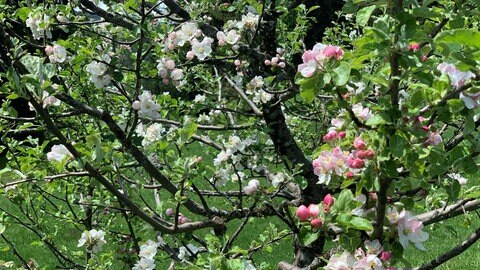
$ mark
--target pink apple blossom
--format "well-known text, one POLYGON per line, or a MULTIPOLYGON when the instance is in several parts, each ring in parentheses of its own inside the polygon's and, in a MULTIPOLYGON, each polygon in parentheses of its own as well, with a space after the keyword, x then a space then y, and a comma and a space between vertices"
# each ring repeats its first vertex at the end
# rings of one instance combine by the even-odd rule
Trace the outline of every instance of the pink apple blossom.
POLYGON ((455 65, 443 62, 437 66, 437 70, 438 70, 443 74, 447 74, 450 80, 452 86, 458 89, 459 88, 463 86, 466 82, 472 78, 475 78, 475 74, 469 71, 464 72, 457 69, 455 65))
POLYGON ((347 160, 347 156, 339 147, 335 147, 332 151, 322 151, 317 159, 313 160, 312 164, 314 169, 314 174, 318 176, 319 178, 318 184, 324 184, 328 185, 331 179, 331 175, 335 174, 341 177, 347 168, 346 164, 347 160))

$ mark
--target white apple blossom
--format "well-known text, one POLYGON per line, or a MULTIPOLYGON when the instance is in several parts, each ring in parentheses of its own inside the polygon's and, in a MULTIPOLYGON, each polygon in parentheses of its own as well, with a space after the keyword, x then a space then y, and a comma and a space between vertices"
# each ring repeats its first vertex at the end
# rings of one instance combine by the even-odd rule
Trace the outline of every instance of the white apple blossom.
POLYGON ((245 27, 252 31, 255 30, 256 26, 258 25, 259 17, 259 16, 250 12, 249 11, 246 15, 242 15, 242 19, 240 23, 239 24, 239 28, 241 28, 245 27))
POLYGON ((132 270, 151 270, 155 269, 156 266, 154 260, 149 258, 146 258, 142 257, 132 268, 132 270))
POLYGON ((179 248, 179 250, 178 259, 183 260, 187 257, 185 256, 192 256, 199 252, 199 248, 192 244, 187 244, 186 247, 183 246, 179 248))
POLYGON ((201 94, 197 94, 195 97, 194 102, 197 103, 202 103, 206 101, 206 96, 201 94))
POLYGON ((466 185, 468 181, 468 179, 464 177, 457 173, 451 173, 447 174, 448 177, 454 180, 459 181, 457 182, 461 185, 466 185))
POLYGON ((142 142, 142 146, 147 146, 162 138, 166 133, 166 131, 162 124, 158 123, 155 123, 147 127, 145 134, 145 136, 142 142))
POLYGON ((176 34, 174 40, 174 44, 179 46, 182 47, 185 43, 186 42, 191 40, 197 35, 198 27, 196 23, 192 22, 187 22, 182 25, 180 30, 176 32, 176 34))
POLYGON ((345 251, 340 255, 336 254, 336 255, 331 256, 328 262, 328 264, 323 268, 326 270, 351 270, 353 265, 356 261, 352 254, 347 251, 345 251))
POLYGON ((233 45, 237 43, 240 38, 240 35, 235 32, 237 31, 232 29, 226 34, 222 31, 217 32, 217 39, 220 41, 218 42, 223 41, 231 45, 233 45))
POLYGON ((200 60, 204 60, 212 52, 211 45, 213 43, 213 39, 208 37, 206 37, 201 41, 203 42, 199 42, 196 38, 192 40, 192 51, 196 57, 200 60))
POLYGON ((159 112, 157 111, 161 108, 160 107, 154 100, 153 102, 153 95, 149 92, 151 91, 143 91, 143 93, 142 94, 138 96, 138 98, 140 102, 139 115, 143 117, 149 117, 153 119, 159 118, 160 116, 159 112))
POLYGON ((215 159, 214 157, 214 166, 220 166, 222 162, 224 162, 228 160, 231 156, 232 155, 232 151, 229 149, 225 150, 222 150, 219 154, 218 153, 215 159))
POLYGON ((262 90, 255 92, 255 95, 252 100, 252 101, 257 104, 263 103, 264 104, 268 102, 272 99, 273 95, 263 90, 262 90))
MULTIPOLYGON (((94 60, 86 66, 86 71, 91 74, 90 81, 98 88, 102 88, 109 84, 111 80, 111 76, 107 74, 108 67, 106 63, 96 61, 94 60)), ((109 60, 105 62, 109 62, 110 58, 107 54, 106 57, 104 55, 104 59, 109 60)))
POLYGON ((199 122, 205 122, 209 123, 211 121, 210 116, 204 113, 203 113, 201 114, 200 114, 197 120, 199 122))
POLYGON ((285 179, 285 174, 283 173, 279 173, 272 175, 271 178, 272 185, 276 188, 277 188, 281 185, 280 184, 284 183, 285 179))
POLYGON ((149 240, 144 244, 143 244, 140 246, 139 257, 143 258, 152 259, 152 261, 157 252, 158 246, 159 248, 159 243, 156 242, 151 240, 149 240))
POLYGON ((102 248, 102 247, 106 242, 104 238, 105 234, 105 232, 101 230, 92 229, 92 230, 83 232, 81 237, 78 242, 78 247, 80 247, 86 244, 87 245, 87 249, 92 251, 94 253, 98 253, 102 248))
POLYGON ((170 75, 172 80, 178 81, 182 80, 184 76, 183 71, 184 70, 180 69, 176 68, 177 69, 172 70, 170 75))
POLYGON ((66 59, 67 53, 66 48, 60 45, 56 44, 51 48, 52 49, 47 51, 47 48, 46 51, 48 56, 51 63, 63 63, 66 59))
POLYGON ((28 17, 26 21, 26 26, 29 27, 32 32, 33 38, 39 40, 37 39, 46 38, 52 38, 52 35, 50 29, 50 21, 49 23, 50 17, 47 15, 43 14, 43 15, 39 12, 31 12, 28 16, 28 17))
POLYGON ((73 156, 67 148, 62 144, 58 145, 56 145, 52 146, 51 151, 47 153, 47 159, 50 161, 55 161, 59 162, 63 161, 66 157, 73 158, 73 156))
POLYGON ((468 109, 472 109, 480 107, 480 92, 469 94, 471 93, 465 93, 461 92, 459 96, 462 101, 463 101, 465 105, 468 109))

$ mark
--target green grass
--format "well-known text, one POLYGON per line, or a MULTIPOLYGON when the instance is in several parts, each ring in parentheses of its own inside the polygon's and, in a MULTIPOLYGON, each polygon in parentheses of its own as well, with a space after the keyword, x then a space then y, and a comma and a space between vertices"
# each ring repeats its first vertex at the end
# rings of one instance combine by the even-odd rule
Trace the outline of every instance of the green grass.
MULTIPOLYGON (((425 243, 426 252, 419 251, 413 247, 409 247, 406 252, 406 257, 411 261, 412 265, 416 266, 429 261, 449 250, 468 238, 476 229, 480 227, 480 220, 474 213, 471 217, 470 224, 465 224, 465 218, 462 216, 457 217, 439 224, 435 224, 423 229, 430 234, 430 239, 425 243)), ((436 269, 447 270, 456 270, 460 269, 465 270, 471 270, 480 269, 480 242, 477 242, 464 252, 451 260, 440 266, 436 269)))

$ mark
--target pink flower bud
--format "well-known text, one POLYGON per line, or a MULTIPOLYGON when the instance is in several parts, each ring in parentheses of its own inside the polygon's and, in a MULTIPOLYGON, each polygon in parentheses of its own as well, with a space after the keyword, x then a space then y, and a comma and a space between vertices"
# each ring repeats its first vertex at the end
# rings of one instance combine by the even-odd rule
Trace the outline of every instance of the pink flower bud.
POLYGON ((234 61, 234 65, 236 66, 240 66, 241 65, 241 61, 237 59, 234 61))
POLYGON ((375 155, 374 151, 370 149, 369 149, 365 151, 365 154, 367 159, 372 159, 375 155))
POLYGON ((177 35, 176 32, 171 32, 168 36, 169 38, 173 40, 176 39, 177 35))
POLYGON ((273 57, 271 60, 272 64, 274 64, 278 63, 279 59, 278 57, 273 57))
POLYGON ((195 56, 195 55, 192 51, 188 51, 186 55, 186 57, 188 60, 192 60, 195 56))
POLYGON ((340 60, 344 54, 342 49, 340 47, 334 46, 328 45, 330 46, 326 46, 323 51, 323 55, 329 58, 335 58, 338 60, 340 60))
POLYGON ((331 131, 330 131, 325 135, 323 137, 324 141, 329 141, 333 140, 337 138, 337 132, 333 130, 331 131))
POLYGON ((428 58, 428 56, 426 55, 422 55, 421 57, 421 61, 424 62, 426 62, 428 58))
POLYGON ((172 208, 168 208, 167 210, 166 208, 165 214, 168 216, 173 216, 174 214, 174 212, 172 208))
POLYGON ((350 168, 359 169, 363 168, 365 165, 365 163, 363 159, 357 158, 352 158, 347 161, 347 162, 350 168))
POLYGON ((346 132, 344 131, 340 131, 339 133, 338 131, 337 138, 342 139, 346 137, 346 132))
POLYGON ((357 157, 361 159, 365 159, 366 157, 366 150, 358 150, 356 153, 357 157))
POLYGON ((345 177, 349 179, 354 178, 354 173, 350 171, 349 171, 345 173, 345 177))
POLYGON ((132 104, 132 108, 135 110, 140 110, 141 106, 141 102, 137 100, 135 100, 132 104))
POLYGON ((175 67, 175 62, 173 60, 170 60, 166 61, 165 65, 168 69, 173 70, 175 67))
POLYGON ((236 44, 232 46, 232 50, 237 51, 240 49, 240 46, 236 44))
POLYGON ((360 150, 365 149, 366 145, 364 141, 359 137, 356 137, 354 140, 353 145, 355 149, 360 150))
POLYGON ((190 220, 186 217, 184 216, 180 213, 178 217, 178 222, 179 224, 183 224, 189 222, 190 220))
POLYGON ((319 228, 323 226, 323 224, 322 220, 318 218, 313 218, 315 219, 312 219, 310 223, 313 228, 319 228))
POLYGON ((165 78, 162 80, 163 84, 168 85, 169 83, 169 79, 165 78))
POLYGON ((279 65, 278 66, 281 68, 285 68, 286 66, 285 62, 281 62, 277 64, 279 65))
POLYGON ((388 261, 390 260, 392 256, 391 252, 387 251, 383 251, 381 254, 380 259, 383 261, 388 261))
POLYGON ((417 43, 413 43, 408 46, 408 50, 414 51, 415 52, 419 50, 420 49, 420 45, 417 43))
POLYGON ((314 204, 310 204, 308 207, 309 213, 310 213, 310 217, 313 217, 314 218, 318 216, 320 212, 320 209, 318 205, 314 204))
POLYGON ((297 218, 298 217, 300 221, 306 221, 310 216, 310 212, 308 208, 306 206, 302 205, 297 209, 296 214, 297 218))
POLYGON ((168 49, 170 50, 173 50, 175 47, 176 46, 172 43, 168 45, 168 49))
POLYGON ((334 198, 331 194, 328 194, 324 197, 323 201, 323 205, 329 207, 333 205, 334 203, 334 198))
POLYGON ((53 47, 49 45, 48 44, 45 48, 45 53, 48 55, 52 55, 53 53, 53 47))
POLYGON ((218 41, 219 46, 224 46, 226 44, 225 40, 222 39, 218 41))
POLYGON ((271 61, 267 59, 267 60, 264 61, 264 64, 267 66, 271 65, 271 61))

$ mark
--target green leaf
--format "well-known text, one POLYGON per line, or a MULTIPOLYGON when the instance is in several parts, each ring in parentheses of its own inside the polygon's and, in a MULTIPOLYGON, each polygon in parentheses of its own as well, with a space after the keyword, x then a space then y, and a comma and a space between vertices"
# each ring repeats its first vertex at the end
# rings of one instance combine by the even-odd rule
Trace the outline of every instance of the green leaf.
POLYGON ((180 143, 182 144, 184 143, 194 135, 196 135, 195 134, 197 130, 197 124, 193 123, 190 122, 190 123, 185 124, 182 129, 179 130, 180 139, 180 143))
POLYGON ((95 147, 95 151, 92 155, 92 159, 96 161, 100 161, 103 159, 104 153, 103 148, 102 150, 101 138, 96 134, 91 134, 86 137, 87 145, 91 147, 95 147))
POLYGON ((300 243, 303 246, 308 246, 318 239, 319 235, 319 231, 314 233, 304 228, 302 228, 298 236, 300 243))
POLYGON ((359 217, 353 216, 350 220, 350 226, 355 229, 359 230, 372 231, 373 229, 373 227, 370 221, 366 219, 359 217))
POLYGON ((333 77, 332 75, 333 83, 337 86, 341 86, 345 85, 348 81, 350 76, 351 68, 350 63, 344 61, 340 63, 340 65, 333 70, 333 77))
POLYGON ((397 133, 391 137, 389 145, 390 149, 390 150, 394 156, 399 157, 403 157, 407 152, 407 148, 408 142, 403 136, 399 136, 401 135, 397 133))
POLYGON ((19 18, 23 21, 27 21, 26 20, 28 16, 31 11, 31 8, 27 7, 23 7, 18 9, 15 11, 15 16, 19 18))
POLYGON ((371 6, 368 6, 361 9, 357 12, 357 14, 356 21, 359 26, 363 26, 367 25, 371 15, 376 8, 375 4, 371 6))
POLYGON ((354 201, 354 196, 351 190, 347 189, 345 189, 341 191, 341 192, 337 199, 336 199, 332 209, 336 209, 337 213, 344 212, 349 212, 353 209, 352 204, 354 201))
POLYGON ((5 231, 6 227, 2 224, 0 222, 0 234, 1 234, 5 231))
POLYGON ((473 47, 480 49, 480 32, 472 29, 457 29, 451 30, 443 31, 437 35, 435 39, 434 38, 435 43, 443 43, 456 45, 454 44, 460 44, 473 47))
POLYGON ((460 194, 461 187, 458 181, 454 180, 453 180, 451 185, 445 187, 446 192, 448 196, 449 201, 456 201, 458 198, 459 192, 460 194))
POLYGON ((470 115, 468 115, 465 120, 465 122, 463 134, 465 136, 471 133, 475 130, 475 122, 472 116, 470 115))
POLYGON ((376 126, 388 123, 389 121, 385 114, 377 114, 372 116, 366 121, 366 123, 364 124, 371 126, 376 126))

